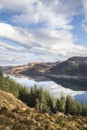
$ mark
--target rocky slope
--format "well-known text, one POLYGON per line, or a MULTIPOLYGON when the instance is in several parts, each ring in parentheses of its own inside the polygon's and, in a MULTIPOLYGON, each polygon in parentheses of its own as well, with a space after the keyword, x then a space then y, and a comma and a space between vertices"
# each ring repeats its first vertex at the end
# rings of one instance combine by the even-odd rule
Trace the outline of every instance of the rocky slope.
POLYGON ((5 92, 0 90, 0 130, 73 130, 86 130, 87 128, 87 117, 75 116, 67 115, 61 114, 63 113, 51 114, 46 113, 40 114, 42 113, 37 113, 35 110, 28 107, 23 103, 19 100, 15 98, 12 94, 8 93, 5 92))

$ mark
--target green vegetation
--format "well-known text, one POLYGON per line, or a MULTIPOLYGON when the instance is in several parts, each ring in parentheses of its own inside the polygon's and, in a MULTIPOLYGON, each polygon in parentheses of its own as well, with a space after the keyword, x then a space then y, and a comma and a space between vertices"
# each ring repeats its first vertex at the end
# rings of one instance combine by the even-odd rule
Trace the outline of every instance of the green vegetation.
POLYGON ((71 96, 67 96, 66 99, 62 94, 60 98, 56 99, 52 97, 49 93, 41 88, 39 88, 35 86, 34 87, 29 89, 18 84, 7 76, 8 77, 4 77, 2 73, 0 71, 0 89, 1 89, 8 92, 13 93, 13 95, 2 91, 0 93, 0 130, 44 130, 86 130, 87 128, 87 106, 85 103, 81 104, 80 102, 74 101, 74 100, 71 96), (24 102, 29 106, 33 108, 31 108, 27 107, 27 106, 13 96, 14 95, 20 99, 24 102), (8 108, 11 107, 11 109, 8 108), (7 95, 7 100, 6 98, 7 95))
POLYGON ((0 73, 0 89, 1 89, 7 92, 14 93, 12 94, 16 96, 16 97, 20 99, 24 102, 30 107, 35 108, 38 112, 45 113, 43 112, 54 113, 61 112, 65 114, 78 115, 87 116, 87 105, 84 103, 82 104, 77 101, 74 101, 74 100, 71 96, 67 96, 66 99, 62 94, 61 98, 57 99, 53 98, 49 93, 49 92, 35 86, 29 89, 20 85, 8 77, 9 76, 4 77, 1 71, 0 73))
POLYGON ((3 76, 2 72, 0 72, 0 89, 5 91, 8 92, 13 93, 18 99, 21 88, 24 88, 19 84, 17 83, 12 79, 8 76, 3 76))
POLYGON ((0 89, 1 89, 7 92, 14 93, 12 94, 16 96, 16 97, 20 99, 24 102, 30 107, 35 108, 38 112, 45 113, 43 112, 54 113, 61 112, 65 114, 78 115, 87 116, 87 105, 84 103, 82 104, 77 101, 73 101, 75 100, 70 96, 69 95, 65 98, 62 94, 61 98, 57 99, 53 98, 48 91, 46 91, 41 88, 35 87, 37 86, 32 87, 29 89, 17 83, 8 77, 9 76, 4 77, 1 71, 0 74, 0 89))

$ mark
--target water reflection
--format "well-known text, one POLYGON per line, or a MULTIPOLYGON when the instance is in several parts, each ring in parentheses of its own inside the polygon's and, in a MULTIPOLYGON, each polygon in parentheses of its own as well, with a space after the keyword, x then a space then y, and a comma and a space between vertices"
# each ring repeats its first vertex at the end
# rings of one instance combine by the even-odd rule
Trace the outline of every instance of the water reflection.
POLYGON ((61 77, 50 77, 51 80, 58 84, 60 84, 64 87, 67 88, 77 91, 87 91, 87 79, 85 78, 69 78, 63 77, 65 78, 61 77))
POLYGON ((62 93, 63 94, 66 96, 66 95, 70 95, 74 97, 75 99, 80 101, 87 102, 87 97, 86 99, 87 95, 87 92, 85 91, 75 91, 68 88, 65 88, 60 85, 61 84, 56 84, 55 82, 51 81, 47 81, 37 82, 33 80, 26 77, 27 78, 23 77, 18 77, 20 78, 16 77, 10 75, 11 79, 12 78, 17 82, 27 87, 31 87, 35 85, 35 83, 38 87, 42 87, 41 86, 45 89, 49 91, 54 97, 60 97, 62 93))
POLYGON ((83 92, 83 93, 75 95, 75 99, 79 100, 77 101, 86 102, 87 104, 87 92, 83 92))

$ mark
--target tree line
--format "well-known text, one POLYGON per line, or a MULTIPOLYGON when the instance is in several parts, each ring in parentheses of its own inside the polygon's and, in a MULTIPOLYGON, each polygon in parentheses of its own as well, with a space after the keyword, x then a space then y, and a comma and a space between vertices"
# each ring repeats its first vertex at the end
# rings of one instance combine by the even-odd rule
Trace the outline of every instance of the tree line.
POLYGON ((0 72, 0 89, 5 91, 8 92, 13 93, 13 95, 14 95, 19 99, 20 99, 24 102, 30 107, 34 108, 38 111, 37 112, 45 113, 44 112, 52 113, 57 114, 55 113, 61 112, 65 114, 78 115, 87 116, 87 104, 85 103, 81 103, 77 101, 76 101, 69 95, 65 97, 62 94, 61 97, 57 99, 57 98, 52 97, 48 91, 38 87, 35 85, 34 87, 28 88, 25 87, 17 83, 12 79, 8 76, 3 76, 2 72, 0 72))

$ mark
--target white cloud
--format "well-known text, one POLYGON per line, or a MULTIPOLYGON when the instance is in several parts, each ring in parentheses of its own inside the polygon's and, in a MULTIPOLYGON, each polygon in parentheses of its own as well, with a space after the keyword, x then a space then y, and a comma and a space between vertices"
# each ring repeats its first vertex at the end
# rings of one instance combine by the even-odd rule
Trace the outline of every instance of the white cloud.
POLYGON ((82 0, 83 8, 84 20, 82 21, 82 25, 83 31, 84 29, 87 33, 87 1, 86 0, 82 0))
POLYGON ((20 44, 26 47, 31 47, 32 45, 32 43, 35 43, 38 47, 38 43, 37 45, 35 40, 34 42, 34 39, 32 35, 32 34, 25 30, 21 28, 12 26, 8 24, 4 23, 0 23, 0 37, 2 38, 9 39, 18 43, 19 44, 20 44))
MULTIPOLYGON (((55 60, 67 58, 74 55, 87 55, 87 48, 84 47, 80 45, 75 45, 74 42, 74 37, 71 31, 74 27, 71 24, 72 19, 73 21, 73 16, 78 14, 80 11, 81 0, 72 0, 74 1, 66 0, 68 1, 64 0, 63 1, 59 0, 45 0, 47 1, 41 0, 26 0, 26 2, 23 0, 16 0, 12 1, 8 0, 0 0, 0 9, 3 10, 7 10, 7 12, 12 11, 13 13, 10 18, 11 22, 15 24, 15 26, 13 26, 9 23, 10 24, 4 23, 0 23, 0 36, 1 40, 0 44, 1 54, 0 58, 5 60, 6 58, 6 64, 8 60, 9 61, 16 64, 18 63, 20 64, 24 62, 25 64, 24 57, 26 60, 26 62, 38 60, 50 61, 55 60), (16 45, 9 45, 9 41, 7 44, 6 40, 16 43, 16 45), (28 26, 29 24, 29 27, 33 26, 33 29, 29 29, 28 26), (6 39, 4 43, 2 39, 6 39), (25 28, 21 27, 23 25, 25 28), (15 46, 18 44, 20 46, 15 46)), ((85 3, 84 2, 84 7, 85 8, 85 3)), ((86 9, 85 9, 85 13, 86 11, 86 9)))
POLYGON ((76 11, 72 11, 77 9, 75 8, 79 6, 75 0, 73 2, 69 2, 68 0, 68 6, 65 2, 64 6, 63 4, 60 0, 50 1, 48 0, 47 2, 42 0, 41 1, 39 0, 26 0, 26 2, 23 0, 18 0, 20 1, 16 0, 15 1, 5 0, 1 0, 0 2, 0 6, 1 4, 3 8, 1 9, 6 9, 16 11, 14 12, 19 12, 17 16, 17 14, 13 14, 15 15, 11 17, 11 18, 13 22, 21 24, 22 23, 29 25, 29 24, 33 24, 44 23, 44 26, 51 28, 61 28, 72 29, 72 26, 70 24, 72 15, 76 13, 76 11), (71 14, 71 18, 70 16, 71 14))
POLYGON ((17 47, 10 45, 9 44, 5 42, 4 44, 4 42, 0 42, 0 50, 8 51, 10 51, 8 50, 17 52, 24 51, 24 48, 20 46, 19 48, 17 45, 17 47))
POLYGON ((9 64, 24 64, 29 62, 38 61, 55 61, 62 58, 62 59, 67 58, 74 55, 87 55, 87 49, 80 45, 74 45, 73 35, 67 30, 58 30, 60 31, 54 30, 50 30, 47 28, 46 30, 45 28, 36 30, 30 30, 30 32, 24 29, 23 29, 9 25, 4 23, 0 23, 0 37, 11 41, 18 42, 15 44, 19 44, 20 46, 9 45, 9 43, 3 42, 5 43, 1 42, 0 43, 1 56, 0 57, 1 61, 6 60, 6 65, 8 61, 9 64), (26 60, 23 60, 24 59, 26 60))
POLYGON ((12 0, 14 1, 6 0, 0 0, 0 4, 3 10, 4 9, 8 9, 15 10, 15 9, 19 10, 20 9, 21 10, 26 9, 26 6, 29 7, 27 6, 33 3, 39 1, 37 0, 26 0, 26 2, 23 0, 12 0))
POLYGON ((83 7, 84 11, 84 12, 87 18, 87 1, 86 0, 82 0, 83 5, 84 9, 83 7))
POLYGON ((87 19, 86 19, 82 21, 82 29, 86 31, 87 33, 87 19))

